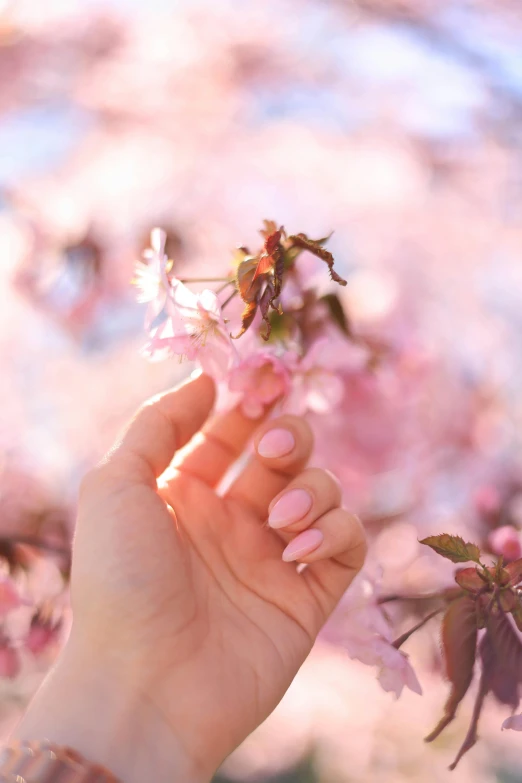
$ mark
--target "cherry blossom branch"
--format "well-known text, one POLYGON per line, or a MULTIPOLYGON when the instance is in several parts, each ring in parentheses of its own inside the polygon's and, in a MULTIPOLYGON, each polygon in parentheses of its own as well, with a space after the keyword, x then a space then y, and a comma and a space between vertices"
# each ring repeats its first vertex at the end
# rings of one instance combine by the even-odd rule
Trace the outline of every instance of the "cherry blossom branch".
POLYGON ((201 283, 210 283, 225 282, 228 284, 234 283, 234 278, 228 277, 202 277, 200 278, 180 278, 178 280, 184 284, 201 283))
POLYGON ((238 293, 239 292, 235 289, 230 295, 223 303, 221 306, 222 310, 223 309, 235 298, 238 293))
POLYGON ((430 613, 408 631, 403 634, 395 640, 391 645, 397 649, 399 649, 402 645, 411 635, 422 627, 430 620, 434 617, 441 613, 444 609, 444 607, 440 607, 430 613))

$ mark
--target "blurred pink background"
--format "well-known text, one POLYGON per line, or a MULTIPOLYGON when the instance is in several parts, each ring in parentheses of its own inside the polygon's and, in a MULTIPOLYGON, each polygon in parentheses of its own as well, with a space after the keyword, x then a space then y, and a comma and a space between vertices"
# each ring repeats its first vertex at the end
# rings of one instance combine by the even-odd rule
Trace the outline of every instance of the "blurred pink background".
MULTIPOLYGON (((67 549, 72 534, 76 491, 81 476, 107 449, 124 421, 144 398, 175 383, 191 369, 175 362, 148 365, 141 356, 143 312, 130 285, 134 264, 155 224, 168 230, 170 254, 191 274, 218 274, 227 268, 234 246, 252 243, 265 217, 316 237, 335 231, 328 245, 348 283, 343 299, 356 327, 400 347, 401 365, 374 386, 355 385, 343 406, 342 455, 334 466, 346 489, 346 501, 365 516, 373 542, 369 565, 382 568, 385 589, 411 592, 447 582, 449 572, 419 546, 420 533, 457 532, 486 547, 491 525, 522 527, 522 256, 522 10, 517 0, 469 3, 464 0, 185 0, 82 0, 0 0, 0 536, 39 536, 67 549)), ((422 698, 408 691, 396 702, 379 688, 372 670, 348 659, 342 648, 320 642, 275 714, 227 762, 220 777, 243 781, 443 781, 469 720, 473 700, 467 699, 446 735, 429 747, 421 739, 435 724, 447 693, 440 676, 437 629, 430 626, 407 647, 425 691, 422 698)), ((506 713, 492 702, 484 713, 478 744, 452 776, 457 781, 512 783, 522 779, 520 735, 499 730, 506 713)), ((0 680, 0 713, 6 726, 21 710, 49 661, 44 661, 14 680, 0 680)), ((335 441, 336 424, 320 423, 326 444, 335 441)))

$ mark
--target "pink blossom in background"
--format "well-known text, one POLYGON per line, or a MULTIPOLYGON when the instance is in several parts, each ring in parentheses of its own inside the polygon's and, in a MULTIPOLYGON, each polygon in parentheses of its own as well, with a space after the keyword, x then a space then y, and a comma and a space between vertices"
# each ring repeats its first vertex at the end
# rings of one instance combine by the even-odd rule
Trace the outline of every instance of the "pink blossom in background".
POLYGON ((510 525, 504 525, 492 531, 488 537, 488 543, 492 552, 498 555, 502 555, 506 561, 512 561, 522 557, 522 549, 520 532, 510 525))
POLYGON ((21 659, 18 651, 13 647, 9 641, 2 639, 0 642, 0 677, 6 677, 10 679, 17 677, 21 670, 21 659))
POLYGON ((304 357, 300 359, 296 356, 289 355, 286 360, 292 371, 292 387, 285 406, 290 411, 296 415, 303 415, 309 411, 322 415, 335 410, 342 402, 345 390, 339 368, 342 363, 342 354, 338 351, 351 352, 351 347, 345 345, 341 347, 338 343, 333 343, 326 337, 318 339, 309 349, 304 357))
POLYGON ((279 358, 266 350, 260 350, 240 361, 229 373, 228 387, 230 391, 241 395, 240 405, 243 412, 249 418, 260 418, 267 406, 288 394, 292 386, 292 379, 291 374, 283 358, 279 358))

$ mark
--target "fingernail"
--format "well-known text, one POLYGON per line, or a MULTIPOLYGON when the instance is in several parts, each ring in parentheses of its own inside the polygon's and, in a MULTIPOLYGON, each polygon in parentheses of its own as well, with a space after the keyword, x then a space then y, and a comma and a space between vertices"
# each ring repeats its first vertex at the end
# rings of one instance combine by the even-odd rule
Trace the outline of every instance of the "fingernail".
POLYGON ((264 435, 258 445, 257 450, 260 456, 267 458, 275 458, 283 456, 291 452, 295 446, 295 440, 293 435, 290 431, 283 429, 272 429, 264 435))
POLYGON ((321 531, 314 529, 310 529, 303 532, 290 542, 283 552, 282 557, 283 561, 288 562, 294 561, 303 557, 309 554, 318 548, 323 541, 324 537, 321 531))
POLYGON ((306 491, 302 489, 293 489, 283 495, 275 504, 269 514, 268 521, 269 526, 276 529, 286 526, 303 518, 310 509, 312 505, 313 500, 310 494, 306 491))

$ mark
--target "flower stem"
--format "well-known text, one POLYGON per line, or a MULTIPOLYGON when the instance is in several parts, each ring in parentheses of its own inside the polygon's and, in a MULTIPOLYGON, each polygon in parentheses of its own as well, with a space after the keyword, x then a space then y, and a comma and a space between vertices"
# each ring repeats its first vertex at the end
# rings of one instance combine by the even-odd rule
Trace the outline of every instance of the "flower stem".
POLYGON ((221 306, 222 309, 224 309, 232 300, 238 293, 238 292, 235 288, 234 290, 221 306))
POLYGON ((233 278, 227 277, 210 277, 206 278, 179 278, 180 282, 185 284, 196 283, 208 283, 225 282, 228 284, 233 282, 233 278))
POLYGON ((234 280, 232 279, 227 279, 227 281, 225 282, 220 286, 216 289, 215 293, 218 294, 222 292, 230 285, 234 284, 234 280))
POLYGON ((438 614, 443 611, 443 606, 430 613, 408 631, 403 634, 395 640, 392 644, 398 650, 404 642, 415 632, 418 630, 430 620, 438 614))

